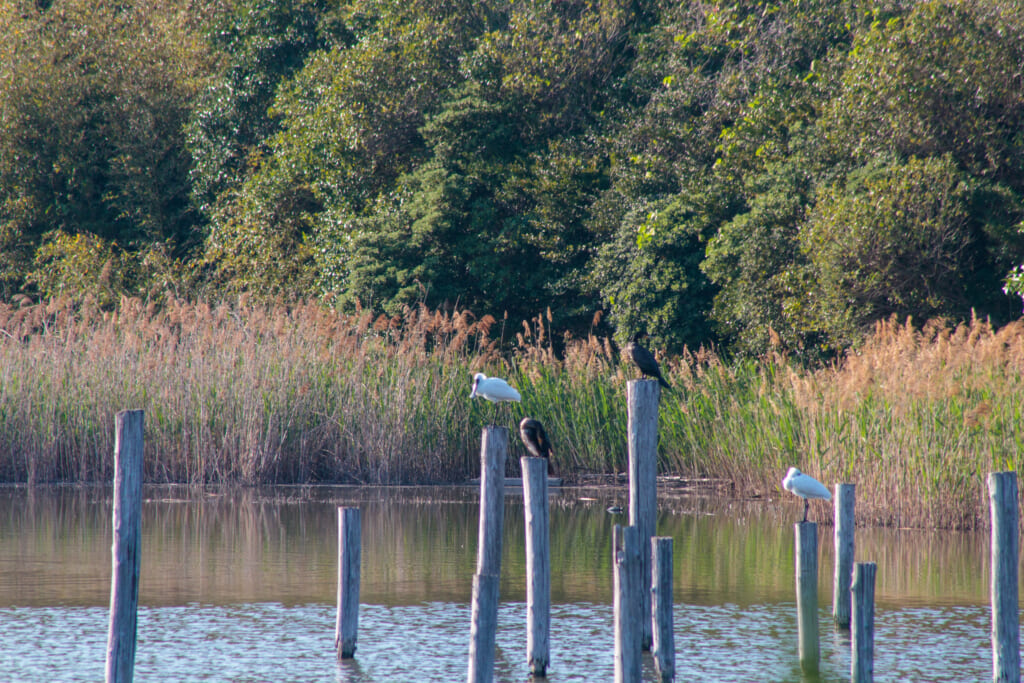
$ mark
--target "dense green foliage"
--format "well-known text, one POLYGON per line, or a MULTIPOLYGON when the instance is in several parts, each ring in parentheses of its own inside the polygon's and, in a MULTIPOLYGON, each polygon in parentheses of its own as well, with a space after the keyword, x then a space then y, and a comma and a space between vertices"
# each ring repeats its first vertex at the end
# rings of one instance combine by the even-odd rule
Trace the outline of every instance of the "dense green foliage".
POLYGON ((0 296, 86 295, 108 304, 125 295, 217 298, 238 293, 283 300, 322 298, 345 310, 367 309, 394 315, 413 303, 525 319, 550 308, 556 328, 585 331, 599 308, 619 338, 647 330, 656 344, 675 351, 713 342, 746 354, 781 347, 816 360, 858 342, 878 319, 989 317, 998 324, 1020 315, 1019 300, 1004 293, 1004 277, 1024 260, 1024 10, 1014 0, 669 1, 263 0, 124 2, 11 0, 0 12, 0 296))

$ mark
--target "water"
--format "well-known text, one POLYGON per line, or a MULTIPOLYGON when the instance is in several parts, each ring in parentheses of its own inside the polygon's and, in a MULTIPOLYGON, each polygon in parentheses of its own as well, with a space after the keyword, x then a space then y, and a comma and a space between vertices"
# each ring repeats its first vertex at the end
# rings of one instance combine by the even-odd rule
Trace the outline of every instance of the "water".
MULTIPOLYGON (((319 681, 377 683, 465 680, 468 659, 469 598, 475 563, 478 501, 474 488, 294 488, 195 495, 178 489, 148 489, 143 518, 143 548, 136 681, 319 681), (359 505, 363 511, 363 564, 358 648, 355 660, 338 664, 334 654, 337 505, 359 505)), ((849 637, 831 629, 831 527, 820 529, 821 677, 805 679, 798 668, 791 523, 800 515, 799 501, 738 503, 700 497, 665 497, 657 531, 675 538, 675 632, 679 681, 849 681, 849 637)), ((47 489, 31 494, 20 488, 0 488, 0 681, 102 681, 110 585, 110 491, 86 488, 47 489)), ((857 559, 878 562, 875 674, 878 681, 990 680, 987 535, 858 529, 857 559)), ((609 681, 613 678, 610 543, 612 525, 627 519, 604 511, 610 504, 626 505, 626 491, 571 490, 551 496, 552 584, 551 681, 609 681)), ((522 497, 508 495, 495 680, 523 682, 527 679, 522 497)), ((646 656, 644 680, 655 680, 650 657, 646 656)))

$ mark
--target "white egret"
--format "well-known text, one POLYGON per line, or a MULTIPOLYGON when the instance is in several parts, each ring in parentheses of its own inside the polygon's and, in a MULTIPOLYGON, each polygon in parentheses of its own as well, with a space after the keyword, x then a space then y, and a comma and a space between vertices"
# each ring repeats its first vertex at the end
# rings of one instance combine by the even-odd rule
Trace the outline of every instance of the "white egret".
POLYGON ((794 467, 790 467, 786 476, 782 482, 785 489, 804 499, 804 515, 801 521, 806 523, 809 505, 809 499, 818 499, 831 500, 831 492, 820 482, 794 467))
POLYGON ((493 377, 488 377, 482 373, 475 373, 473 380, 473 387, 470 395, 471 399, 479 396, 495 404, 502 402, 521 402, 521 396, 518 391, 507 383, 504 379, 493 377))

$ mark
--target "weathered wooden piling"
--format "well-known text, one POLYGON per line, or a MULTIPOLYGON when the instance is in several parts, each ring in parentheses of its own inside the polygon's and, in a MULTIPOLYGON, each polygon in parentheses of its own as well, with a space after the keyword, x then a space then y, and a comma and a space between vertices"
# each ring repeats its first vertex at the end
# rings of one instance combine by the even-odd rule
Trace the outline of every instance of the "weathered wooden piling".
POLYGON ((549 541, 549 510, 547 468, 548 462, 546 458, 525 456, 520 458, 524 489, 527 586, 527 659, 532 676, 545 676, 550 657, 550 564, 549 541))
POLYGON ((796 547, 795 558, 796 589, 799 639, 799 658, 801 667, 804 672, 816 672, 819 666, 820 654, 817 591, 818 587, 818 569, 817 524, 812 522, 797 522, 795 526, 796 547))
POLYGON ((849 629, 850 623, 851 595, 850 591, 855 552, 855 484, 835 484, 835 523, 834 527, 835 561, 833 593, 833 620, 836 628, 849 629))
POLYGON ((504 473, 508 450, 509 428, 491 425, 483 429, 481 451, 481 484, 477 563, 477 571, 474 576, 471 615, 471 633, 469 653, 468 683, 490 683, 493 679, 494 657, 498 605, 504 506, 504 473))
POLYGON ((471 618, 471 635, 469 655, 468 683, 491 683, 493 679, 500 575, 491 574, 477 574, 473 576, 471 618))
POLYGON ((673 539, 669 537, 655 537, 651 539, 652 569, 652 578, 651 597, 653 609, 652 640, 652 650, 656 669, 662 683, 669 683, 675 679, 675 658, 673 604, 673 539))
POLYGON ((114 462, 112 574, 111 600, 105 673, 107 683, 127 683, 133 680, 137 629, 137 610, 141 552, 141 534, 144 410, 125 410, 117 413, 115 420, 116 428, 114 462))
MULTIPOLYGON (((628 383, 627 395, 628 409, 628 456, 630 503, 630 524, 638 529, 640 547, 647 549, 656 531, 657 503, 657 460, 660 387, 656 380, 633 380, 628 383)), ((651 577, 650 557, 646 551, 641 554, 641 611, 643 615, 641 630, 641 646, 643 650, 651 649, 652 635, 651 604, 650 599, 651 577)))
POLYGON ((614 641, 614 683, 639 683, 641 679, 641 625, 642 617, 640 595, 642 591, 641 556, 639 533, 635 526, 614 525, 613 530, 613 551, 614 585, 613 605, 615 626, 614 641))
POLYGON ((1018 596, 1019 545, 1018 508, 1018 488, 1016 472, 989 473, 988 480, 991 517, 991 580, 993 680, 999 682, 1020 682, 1020 646, 1018 596))
POLYGON ((491 425, 483 429, 481 452, 480 509, 478 538, 477 573, 500 575, 503 528, 504 500, 504 479, 509 440, 509 431, 507 427, 491 425))
POLYGON ((349 507, 338 507, 338 560, 337 607, 335 641, 338 659, 347 659, 353 657, 356 650, 358 626, 361 560, 361 518, 359 508, 349 507))
POLYGON ((852 580, 851 678, 852 683, 871 683, 873 679, 874 610, 875 579, 877 567, 876 563, 856 563, 852 580))

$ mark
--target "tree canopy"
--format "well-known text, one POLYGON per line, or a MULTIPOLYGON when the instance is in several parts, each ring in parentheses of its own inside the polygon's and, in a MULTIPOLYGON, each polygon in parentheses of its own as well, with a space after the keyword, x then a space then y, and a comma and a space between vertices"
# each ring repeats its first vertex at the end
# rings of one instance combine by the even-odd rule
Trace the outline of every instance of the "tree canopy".
POLYGON ((850 0, 846 2, 606 0, 475 1, 307 0, 121 2, 11 0, 0 12, 0 171, 0 295, 121 297, 221 297, 239 294, 283 300, 322 299, 345 309, 369 309, 391 315, 414 303, 524 319, 551 308, 557 328, 585 331, 598 309, 620 340, 641 331, 670 351, 709 343, 755 355, 776 346, 818 360, 856 344, 878 319, 988 316, 997 324, 1020 315, 1017 283, 1024 252, 1024 11, 1011 0, 850 0))

